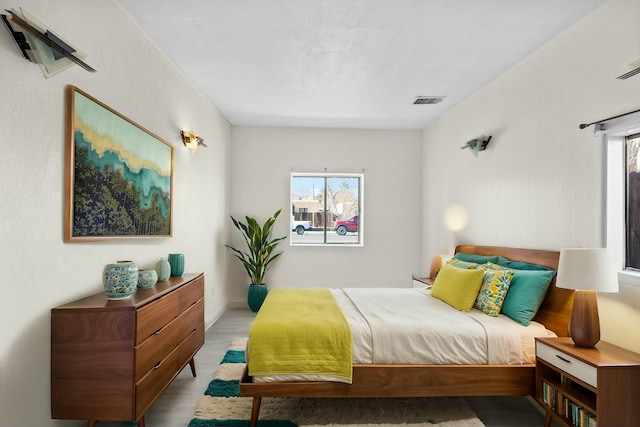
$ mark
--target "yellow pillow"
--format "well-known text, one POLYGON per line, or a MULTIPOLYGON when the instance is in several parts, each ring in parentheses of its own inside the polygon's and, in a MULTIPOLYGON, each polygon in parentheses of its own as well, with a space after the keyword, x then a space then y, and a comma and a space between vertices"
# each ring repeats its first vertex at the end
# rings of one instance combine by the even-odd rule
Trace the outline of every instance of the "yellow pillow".
POLYGON ((439 299, 460 311, 469 312, 474 304, 483 281, 484 273, 483 269, 464 269, 445 264, 440 271, 434 282, 431 292, 432 297, 439 299))

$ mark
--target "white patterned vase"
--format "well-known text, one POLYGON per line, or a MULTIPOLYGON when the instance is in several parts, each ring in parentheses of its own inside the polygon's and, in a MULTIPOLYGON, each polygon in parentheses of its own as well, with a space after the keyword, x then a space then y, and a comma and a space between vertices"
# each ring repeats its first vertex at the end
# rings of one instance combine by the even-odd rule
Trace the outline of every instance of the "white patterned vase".
POLYGON ((107 298, 111 300, 119 300, 131 297, 136 290, 138 282, 138 269, 136 265, 133 261, 118 261, 115 263, 106 265, 103 270, 103 282, 107 298))

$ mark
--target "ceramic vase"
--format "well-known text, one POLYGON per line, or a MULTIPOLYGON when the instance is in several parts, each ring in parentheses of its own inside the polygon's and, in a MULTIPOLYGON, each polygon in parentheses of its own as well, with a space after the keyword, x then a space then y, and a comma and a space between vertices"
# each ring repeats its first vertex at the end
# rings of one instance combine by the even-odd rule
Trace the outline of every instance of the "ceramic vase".
POLYGON ((132 261, 117 261, 116 263, 108 264, 103 268, 103 282, 107 298, 111 300, 117 300, 129 298, 136 290, 138 282, 138 270, 136 264, 132 261))
POLYGON ((257 285, 251 284, 248 291, 248 297, 247 301, 250 308, 253 312, 258 312, 264 301, 267 295, 268 291, 266 284, 257 285))
POLYGON ((155 270, 157 274, 157 280, 160 281, 166 281, 170 276, 171 272, 171 268, 167 260, 163 258, 162 258, 156 263, 155 268, 155 270))
POLYGON ((157 272, 154 270, 140 270, 138 273, 138 282, 137 287, 145 289, 153 287, 156 283, 158 278, 157 272))
POLYGON ((184 272, 184 254, 173 253, 168 255, 168 260, 171 270, 171 276, 181 276, 184 272))

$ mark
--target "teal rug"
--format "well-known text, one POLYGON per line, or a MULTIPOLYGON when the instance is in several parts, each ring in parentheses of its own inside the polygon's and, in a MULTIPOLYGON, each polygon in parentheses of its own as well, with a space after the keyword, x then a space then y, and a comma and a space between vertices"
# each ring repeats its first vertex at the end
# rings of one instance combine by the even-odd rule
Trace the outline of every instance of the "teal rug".
MULTIPOLYGON (((262 402, 258 427, 390 427, 399 425, 409 427, 485 427, 463 398, 449 398, 361 399, 263 398, 262 402)), ((246 338, 236 338, 232 342, 198 405, 188 427, 248 427, 252 403, 252 397, 240 397, 239 382, 245 366, 245 358, 246 338)))

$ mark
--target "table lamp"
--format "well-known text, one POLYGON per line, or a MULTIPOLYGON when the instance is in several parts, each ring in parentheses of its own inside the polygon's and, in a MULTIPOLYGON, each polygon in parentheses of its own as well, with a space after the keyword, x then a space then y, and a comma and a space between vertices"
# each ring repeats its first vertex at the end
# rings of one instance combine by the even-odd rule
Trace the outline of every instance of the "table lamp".
POLYGON ((605 248, 562 248, 560 253, 556 284, 558 288, 575 289, 574 301, 569 326, 569 334, 577 346, 586 347, 593 347, 600 339, 600 328, 597 301, 597 292, 618 292, 618 280, 613 261, 605 248))

